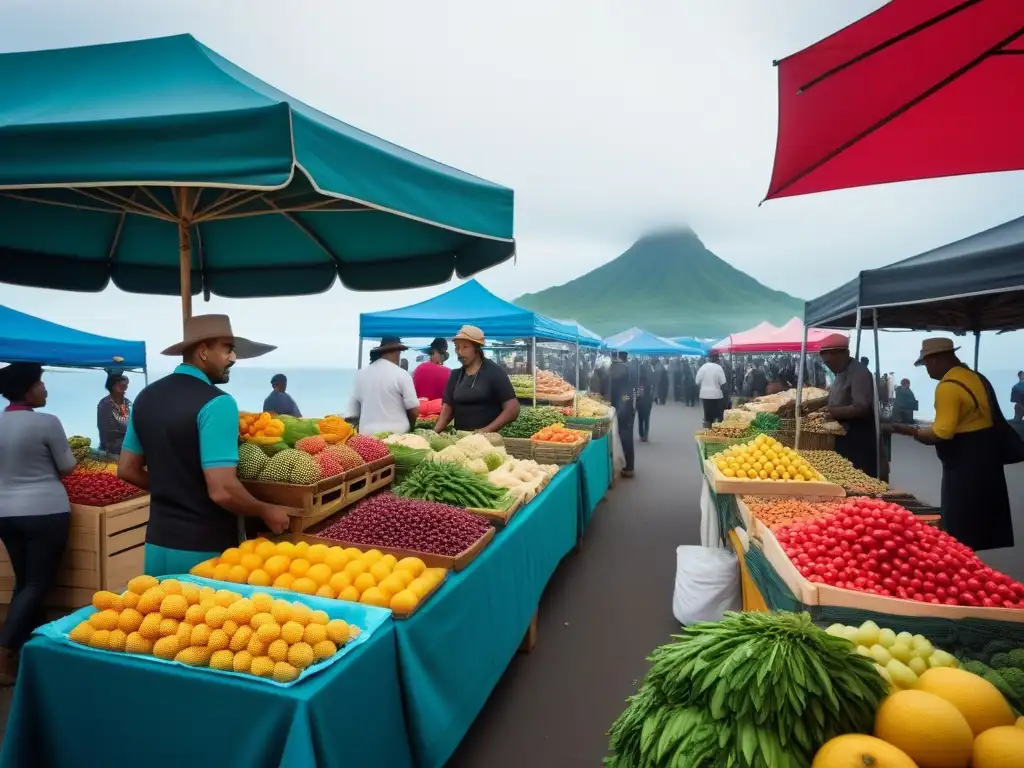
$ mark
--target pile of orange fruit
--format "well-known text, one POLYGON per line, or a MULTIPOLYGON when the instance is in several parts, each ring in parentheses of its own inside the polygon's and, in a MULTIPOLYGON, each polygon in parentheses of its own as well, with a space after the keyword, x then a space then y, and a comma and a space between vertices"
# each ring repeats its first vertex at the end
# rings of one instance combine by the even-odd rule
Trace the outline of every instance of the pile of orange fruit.
POLYGON ((285 430, 285 423, 279 419, 272 417, 270 413, 264 412, 259 414, 242 412, 239 417, 239 435, 243 441, 261 444, 271 444, 280 442, 285 430))
POLYGON ((583 441, 588 433, 577 430, 570 429, 561 424, 557 423, 543 428, 530 438, 535 441, 570 444, 577 443, 583 441))
POLYGON ((96 611, 67 634, 71 641, 94 648, 171 660, 193 667, 205 667, 269 678, 282 683, 294 681, 306 667, 331 657, 361 632, 360 628, 300 602, 288 602, 257 592, 246 598, 236 592, 169 579, 159 580, 148 575, 132 579, 123 595, 105 591, 95 592, 92 603, 96 611))
POLYGON ((399 558, 375 549, 364 550, 300 541, 295 543, 287 541, 274 542, 261 538, 243 542, 239 547, 226 549, 220 556, 199 563, 191 571, 192 575, 229 582, 282 589, 304 594, 389 608, 397 615, 407 615, 447 577, 447 569, 429 568, 418 557, 399 558))

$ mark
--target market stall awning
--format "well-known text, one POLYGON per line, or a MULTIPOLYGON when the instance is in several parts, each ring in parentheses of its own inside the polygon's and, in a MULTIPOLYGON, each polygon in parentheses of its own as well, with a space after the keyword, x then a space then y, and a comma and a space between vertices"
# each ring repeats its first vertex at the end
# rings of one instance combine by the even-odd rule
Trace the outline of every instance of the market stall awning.
MULTIPOLYGON (((963 239, 878 269, 862 271, 856 279, 805 304, 805 321, 810 324, 834 328, 855 328, 858 308, 877 311, 879 327, 958 332, 1024 329, 1024 216, 963 239)), ((864 326, 873 325, 870 312, 861 318, 864 326)))
POLYGON ((706 355, 710 351, 716 341, 712 339, 701 339, 689 336, 680 336, 678 337, 670 337, 669 340, 682 347, 690 349, 702 355, 706 355))
POLYGON ((604 339, 604 345, 611 350, 638 355, 665 356, 700 356, 701 352, 678 345, 667 339, 655 335, 640 328, 634 327, 604 339))
POLYGON ((101 367, 146 368, 145 343, 140 341, 128 341, 100 336, 58 324, 0 305, 0 361, 8 363, 17 362, 34 362, 46 365, 74 367, 101 367))
POLYGON ((396 289, 445 283, 454 274, 467 277, 513 256, 513 191, 427 158, 341 122, 277 90, 186 35, 121 43, 0 55, 0 282, 83 291, 101 291, 111 280, 122 290, 150 294, 209 293, 230 297, 301 295, 328 290, 337 279, 356 290, 396 289))
POLYGON ((778 62, 779 122, 774 168, 766 199, 883 183, 948 176, 1024 169, 1024 54, 1024 4, 1018 0, 891 0, 869 15, 813 45, 778 62))
POLYGON ((604 343, 601 337, 573 319, 555 319, 558 322, 575 329, 579 337, 579 342, 580 346, 592 348, 598 348, 602 347, 604 343))
POLYGON ((409 306, 386 311, 360 314, 360 338, 380 338, 384 336, 397 336, 410 338, 453 337, 463 324, 472 324, 482 329, 487 339, 505 340, 533 338, 576 343, 577 333, 575 328, 517 306, 494 295, 475 280, 470 280, 443 294, 409 306))
POLYGON ((713 345, 712 350, 720 353, 748 351, 742 348, 746 345, 763 343, 771 338, 778 328, 767 321, 763 321, 754 327, 738 333, 730 335, 713 345))

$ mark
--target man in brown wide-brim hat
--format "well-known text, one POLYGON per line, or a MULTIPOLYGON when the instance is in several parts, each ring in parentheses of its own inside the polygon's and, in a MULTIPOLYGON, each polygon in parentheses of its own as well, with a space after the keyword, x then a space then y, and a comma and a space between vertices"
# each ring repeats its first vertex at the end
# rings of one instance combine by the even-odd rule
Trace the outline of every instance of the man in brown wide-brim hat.
POLYGON ((875 395, 873 375, 865 365, 850 355, 850 339, 845 335, 836 333, 824 338, 819 347, 819 354, 825 366, 836 375, 830 391, 826 412, 844 427, 845 434, 836 437, 835 451, 846 458, 858 469, 872 477, 879 477, 879 439, 876 432, 875 411, 878 405, 875 395))
POLYGON ((145 553, 145 573, 156 576, 187 573, 194 565, 238 544, 245 534, 244 518, 259 519, 276 534, 287 528, 290 509, 256 500, 240 482, 237 475, 239 410, 234 398, 214 385, 228 383, 235 360, 258 357, 277 348, 236 336, 226 315, 202 315, 187 319, 182 340, 164 350, 163 354, 183 358, 173 373, 147 386, 137 396, 129 420, 118 467, 118 477, 149 491, 151 498, 145 553))
POLYGON ((1024 460, 1024 444, 1002 414, 992 386, 984 376, 963 364, 956 355, 958 348, 949 338, 927 338, 914 365, 926 367, 930 377, 937 381, 934 399, 935 416, 932 425, 894 424, 889 427, 893 432, 910 436, 925 445, 934 445, 943 468, 941 491, 942 525, 947 532, 976 551, 1014 546, 1012 515, 1003 465, 1024 460))

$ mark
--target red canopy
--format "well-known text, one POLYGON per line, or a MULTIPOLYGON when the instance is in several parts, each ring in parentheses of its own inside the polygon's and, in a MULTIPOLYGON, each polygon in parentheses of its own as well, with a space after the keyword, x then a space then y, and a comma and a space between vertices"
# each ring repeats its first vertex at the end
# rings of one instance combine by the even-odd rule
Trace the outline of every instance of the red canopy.
POLYGON ((775 162, 767 199, 906 180, 1024 169, 1024 2, 1020 0, 892 0, 878 10, 816 44, 779 62, 779 124, 775 162))
MULTIPOLYGON (((803 325, 799 319, 795 317, 781 327, 777 328, 766 322, 744 332, 726 338, 713 347, 714 351, 720 352, 747 353, 799 352, 801 348, 803 329, 803 325)), ((832 331, 812 328, 808 331, 807 352, 817 352, 823 340, 832 335, 832 331)))

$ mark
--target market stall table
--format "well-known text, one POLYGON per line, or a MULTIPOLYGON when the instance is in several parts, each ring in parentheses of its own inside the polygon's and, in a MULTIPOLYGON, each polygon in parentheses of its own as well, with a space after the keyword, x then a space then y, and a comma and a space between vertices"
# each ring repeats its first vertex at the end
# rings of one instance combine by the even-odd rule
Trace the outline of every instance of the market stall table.
POLYGON ((247 768, 306 768, 317 765, 401 768, 412 765, 403 715, 393 624, 389 619, 349 655, 305 681, 288 688, 124 656, 80 649, 37 634, 25 647, 0 757, 0 768, 126 766, 143 764, 150 768, 177 768, 188 765, 237 766, 247 768))
POLYGON ((580 482, 580 496, 578 530, 578 537, 582 538, 585 529, 589 524, 595 509, 607 492, 611 482, 611 467, 609 441, 609 435, 600 438, 592 439, 581 453, 578 459, 580 482))
POLYGON ((560 561, 576 545, 579 481, 576 464, 563 467, 543 492, 514 516, 510 523, 466 570, 450 575, 444 588, 408 620, 396 622, 400 671, 411 751, 419 768, 439 768, 450 758, 516 653, 538 607, 542 593, 560 561))

